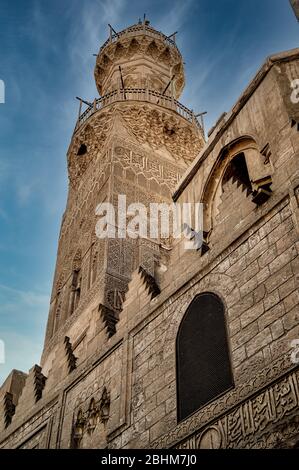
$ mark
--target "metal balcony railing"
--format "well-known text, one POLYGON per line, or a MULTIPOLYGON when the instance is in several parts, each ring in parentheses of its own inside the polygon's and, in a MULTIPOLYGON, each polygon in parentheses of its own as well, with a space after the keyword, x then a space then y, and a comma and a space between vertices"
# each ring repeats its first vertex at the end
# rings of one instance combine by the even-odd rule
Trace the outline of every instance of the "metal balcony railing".
POLYGON ((149 102, 172 110, 179 114, 182 117, 202 130, 202 126, 194 114, 194 113, 171 96, 164 95, 154 90, 138 88, 127 88, 123 89, 115 90, 98 99, 95 99, 92 105, 88 106, 86 110, 81 114, 81 105, 80 107, 79 116, 76 125, 75 132, 96 112, 115 102, 124 101, 140 101, 149 102))

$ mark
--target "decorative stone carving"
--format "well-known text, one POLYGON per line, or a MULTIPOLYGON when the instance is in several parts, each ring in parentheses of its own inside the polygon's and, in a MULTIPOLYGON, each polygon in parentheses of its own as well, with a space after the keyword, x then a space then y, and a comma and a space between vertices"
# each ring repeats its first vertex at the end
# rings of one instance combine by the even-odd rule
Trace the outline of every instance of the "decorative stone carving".
MULTIPOLYGON (((177 114, 171 111, 162 110, 154 107, 151 104, 122 102, 109 106, 107 109, 97 113, 91 118, 93 124, 88 124, 77 132, 70 146, 68 153, 68 159, 69 175, 71 183, 74 187, 79 183, 90 164, 96 157, 103 146, 111 130, 114 116, 119 113, 128 130, 140 144, 146 143, 156 150, 165 148, 169 153, 173 159, 184 165, 192 161, 200 151, 204 144, 203 136, 199 128, 193 124, 188 122, 177 114), (79 143, 83 140, 87 142, 87 153, 81 157, 77 155, 79 143)), ((66 227, 64 222, 63 231, 65 234, 66 227)), ((101 163, 105 162, 101 156, 101 163)))
POLYGON ((77 358, 74 356, 72 345, 70 341, 70 338, 66 336, 64 341, 67 358, 67 360, 69 372, 70 374, 76 367, 77 358))
MULTIPOLYGON (((165 202, 165 199, 171 198, 171 194, 178 182, 183 172, 183 167, 181 171, 175 166, 175 162, 162 162, 148 156, 142 155, 141 150, 137 153, 133 152, 127 148, 122 147, 118 147, 115 149, 116 161, 122 165, 124 169, 128 169, 136 175, 135 179, 144 190, 146 185, 151 185, 153 181, 157 181, 157 190, 162 196, 162 187, 163 189, 163 196, 158 200, 155 199, 155 193, 152 194, 153 202, 165 202)), ((130 186, 123 184, 123 180, 118 179, 118 183, 117 187, 119 192, 124 191, 127 196, 127 200, 131 202, 130 186)), ((133 197, 135 202, 137 196, 139 202, 141 202, 148 206, 148 198, 147 191, 141 192, 140 190, 140 199, 134 191, 133 197), (142 196, 144 200, 141 199, 142 196)), ((118 192, 115 192, 115 206, 117 203, 117 196, 118 192)))
POLYGON ((0 447, 68 446, 72 433, 74 447, 164 447, 176 446, 202 448, 273 447, 298 446, 298 367, 292 364, 290 356, 282 357, 299 330, 296 321, 296 277, 298 257, 297 241, 292 218, 296 213, 296 200, 292 191, 290 204, 286 200, 297 182, 290 186, 290 175, 296 173, 296 121, 293 131, 280 123, 287 110, 281 106, 281 96, 289 97, 289 81, 282 68, 288 67, 288 78, 294 75, 298 51, 270 60, 234 108, 218 125, 199 160, 191 169, 189 164, 203 146, 203 137, 192 113, 174 100, 184 86, 182 58, 172 40, 143 24, 118 35, 114 35, 101 51, 98 60, 98 86, 115 91, 97 101, 82 114, 74 133, 68 155, 70 185, 67 206, 62 225, 53 293, 53 300, 60 293, 59 302, 52 303, 49 325, 53 328, 54 306, 60 320, 52 338, 47 334, 42 363, 48 377, 47 388, 40 368, 30 372, 22 395, 5 396, 8 416, 13 414, 13 401, 18 404, 10 428, 4 431, 0 447), (208 220, 217 216, 217 198, 221 196, 221 180, 240 132, 248 132, 258 143, 242 149, 254 150, 257 159, 248 154, 256 192, 273 170, 274 193, 267 205, 258 210, 249 198, 231 198, 233 207, 214 242, 215 226, 210 239, 204 234, 205 242, 211 246, 209 254, 201 258, 194 252, 185 253, 180 241, 160 240, 164 248, 148 241, 98 241, 95 237, 95 208, 100 202, 111 201, 116 205, 118 193, 127 194, 127 202, 168 202, 187 165, 190 169, 176 193, 180 203, 204 199, 208 220), (194 295, 204 290, 219 292, 227 307, 228 328, 232 341, 232 359, 235 372, 235 387, 177 425, 175 414, 175 340, 181 319, 194 295), (144 269, 134 273, 127 303, 115 336, 108 339, 96 311, 99 304, 108 335, 113 335, 133 268, 140 266, 144 269), (67 365, 72 370, 75 366, 74 347, 66 336, 76 339, 76 349, 80 358, 74 377, 63 376, 67 365), (78 306, 70 316, 70 289, 82 290, 78 306), (119 63, 126 85, 143 89, 120 90, 119 63), (90 267, 96 263, 95 252, 98 256, 97 274, 90 284, 90 267), (79 269, 83 280, 76 283, 71 271, 79 269), (240 218, 236 212, 240 207, 247 224, 238 226, 240 218), (286 84, 286 94, 276 79, 279 75, 286 84), (281 117, 278 124, 272 119, 271 110, 281 117), (164 95, 160 94, 175 74, 175 78, 164 95), (247 203, 254 207, 247 219, 247 203), (151 303, 151 296, 159 294, 159 285, 162 294, 151 303), (167 403, 166 407, 154 409, 157 403, 167 403), (270 139, 272 149, 265 145, 264 139, 270 139), (277 209, 285 197, 283 212, 277 209), (270 95, 273 108, 266 105, 270 95))
MULTIPOLYGON (((281 442, 285 439, 279 439, 279 433, 277 434, 276 427, 277 423, 281 423, 285 418, 290 416, 294 418, 298 416, 299 406, 299 371, 297 370, 271 386, 257 396, 246 401, 212 425, 203 431, 199 431, 190 438, 176 446, 179 448, 198 449, 196 448, 247 448, 256 447, 260 448, 275 447, 279 447, 281 442), (269 444, 269 439, 276 434, 276 443, 269 444)), ((286 427, 290 432, 290 423, 286 427)), ((293 435, 292 431, 289 435, 293 435)))
POLYGON ((154 277, 147 272, 141 265, 139 268, 139 273, 141 276, 151 296, 151 300, 152 299, 160 294, 160 289, 154 277))
POLYGON ((61 290, 64 284, 64 274, 65 273, 61 272, 57 281, 57 286, 56 288, 57 292, 61 290))
POLYGON ((118 75, 118 63, 133 60, 135 64, 138 59, 143 61, 135 67, 138 71, 138 76, 136 84, 140 88, 142 85, 142 70, 145 66, 148 70, 154 70, 162 76, 164 81, 163 89, 165 88, 170 79, 171 71, 174 76, 174 86, 175 96, 178 98, 184 87, 185 82, 184 77, 183 60, 177 48, 173 42, 167 40, 166 36, 147 25, 146 27, 134 25, 134 29, 128 28, 120 33, 116 41, 106 43, 98 55, 95 70, 95 78, 98 90, 101 95, 105 94, 117 88, 117 83, 115 78, 111 82, 111 77, 118 75), (168 68, 168 73, 161 73, 161 69, 157 65, 168 68))
POLYGON ((100 276, 91 288, 90 288, 88 292, 83 298, 78 307, 70 317, 66 320, 64 324, 62 324, 56 334, 52 336, 46 344, 43 352, 43 356, 46 356, 53 349, 55 345, 63 341, 66 334, 71 325, 75 323, 84 310, 86 309, 100 289, 103 289, 104 283, 103 275, 101 278, 100 276))
POLYGON ((81 266, 82 258, 81 249, 78 249, 76 252, 75 256, 73 260, 73 265, 72 267, 74 271, 76 271, 80 270, 81 266))
POLYGON ((47 378, 42 374, 41 370, 42 370, 40 366, 36 365, 34 367, 34 382, 35 396, 35 400, 36 402, 40 400, 42 397, 43 389, 44 389, 47 378))
POLYGON ((200 437, 199 444, 199 449, 219 449, 221 448, 222 440, 222 434, 218 428, 214 426, 210 426, 206 431, 204 431, 200 437))
POLYGON ((94 398, 92 398, 90 402, 89 408, 87 414, 87 432, 92 433, 96 427, 98 415, 98 410, 96 406, 96 403, 94 398))
POLYGON ((270 163, 270 159, 272 155, 271 148, 269 143, 267 143, 263 148, 260 153, 264 158, 264 164, 266 165, 270 163))
MULTIPOLYGON (((53 417, 55 416, 57 401, 55 400, 49 402, 46 406, 42 407, 38 412, 30 416, 28 420, 15 428, 9 435, 5 441, 0 444, 0 448, 19 448, 23 449, 36 447, 37 445, 42 448, 46 448, 45 438, 49 429, 49 423, 53 423, 53 417), (41 428, 40 423, 44 423, 41 428)), ((12 426, 15 424, 12 420, 12 426)), ((17 420, 18 416, 14 416, 17 420)))
POLYGON ((94 130, 88 123, 78 136, 75 137, 72 147, 72 152, 73 153, 69 154, 68 164, 71 181, 77 176, 78 177, 84 173, 86 169, 93 157, 94 153, 96 150, 96 141, 94 137, 94 130), (84 154, 81 150, 84 145, 85 150, 84 154))
POLYGON ((107 390, 106 387, 104 387, 100 402, 99 408, 100 416, 101 421, 105 424, 108 421, 110 413, 110 395, 107 390))
POLYGON ((14 416, 15 412, 15 408, 16 408, 13 402, 13 397, 12 393, 6 392, 4 396, 4 414, 5 426, 6 428, 11 424, 13 416, 14 416))
POLYGON ((68 153, 68 167, 70 182, 75 186, 78 181, 86 171, 91 161, 95 159, 98 152, 102 147, 107 138, 112 125, 112 115, 113 107, 95 115, 92 124, 88 123, 74 135, 68 153), (82 155, 78 155, 78 151, 83 143, 86 147, 86 153, 82 155))
POLYGON ((122 306, 124 299, 125 295, 125 291, 121 291, 115 287, 114 289, 107 292, 107 299, 109 303, 109 304, 115 311, 119 312, 122 310, 122 306))
POLYGON ((109 338, 115 334, 116 332, 116 324, 118 321, 118 314, 114 311, 101 304, 100 304, 98 309, 103 322, 106 328, 107 333, 108 337, 109 338))
POLYGON ((75 416, 72 428, 71 447, 76 448, 80 448, 83 439, 86 432, 89 435, 93 434, 99 422, 106 425, 110 415, 110 396, 105 386, 104 387, 100 398, 97 403, 94 397, 91 398, 88 408, 83 412, 82 406, 75 415, 75 416))
POLYGON ((203 146, 204 142, 202 137, 194 126, 183 122, 181 118, 165 111, 161 111, 146 105, 124 105, 120 110, 125 121, 136 138, 141 144, 146 142, 154 149, 165 147, 174 158, 178 161, 182 161, 186 163, 191 162, 199 152, 203 146))
POLYGON ((84 429, 86 422, 86 420, 83 414, 82 410, 79 410, 75 421, 73 425, 72 433, 71 446, 71 447, 76 448, 80 448, 80 445, 83 437, 84 429))
MULTIPOLYGON (((233 190, 241 187, 240 191, 243 193, 245 198, 252 194, 252 202, 257 205, 263 204, 271 195, 271 189, 272 179, 270 175, 270 165, 263 162, 263 157, 269 156, 269 148, 263 148, 265 155, 262 156, 255 141, 251 138, 247 137, 242 137, 235 141, 227 144, 221 151, 210 173, 202 192, 201 201, 205 204, 204 219, 204 230, 208 232, 212 230, 216 225, 220 225, 217 216, 219 212, 224 213, 224 205, 229 203, 229 194, 225 193, 226 186, 233 190), (241 175, 238 175, 238 169, 234 162, 242 157, 244 163, 245 169, 241 168, 241 175), (232 185, 227 184, 230 182, 236 183, 236 188, 232 185), (246 175, 245 180, 241 177, 246 175)), ((238 219, 242 218, 240 213, 238 219)), ((255 210, 253 205, 252 210, 255 210)))
MULTIPOLYGON (((197 446, 196 441, 187 436, 198 434, 199 437, 206 425, 214 426, 218 416, 222 416, 226 413, 224 420, 220 419, 217 422, 226 427, 232 435, 229 439, 234 439, 230 442, 241 442, 244 424, 240 428, 238 423, 244 423, 246 427, 249 426, 247 433, 253 436, 253 425, 256 430, 257 424, 263 427, 269 418, 274 424, 279 421, 285 416, 292 413, 298 413, 299 400, 298 389, 299 369, 295 367, 295 371, 287 373, 290 369, 290 356, 287 354, 280 357, 269 366, 257 372, 254 377, 227 393, 221 398, 203 408, 186 420, 179 424, 172 430, 153 443, 152 447, 157 448, 164 448, 176 445, 183 446, 185 442, 192 442, 192 446, 197 446), (272 391, 263 393, 257 398, 251 398, 255 391, 261 389, 266 386, 270 387, 272 391), (250 410, 254 410, 254 423, 253 422, 252 414, 246 419, 245 423, 240 416, 241 412, 247 413, 250 401, 250 410), (278 394, 275 402, 273 400, 273 396, 278 394), (274 402, 277 410, 272 409, 274 402), (262 404, 265 398, 267 405, 262 404), (277 379, 283 375, 280 381, 277 379), (273 383, 273 379, 278 381, 273 383)), ((228 442, 221 446, 229 446, 228 442)))

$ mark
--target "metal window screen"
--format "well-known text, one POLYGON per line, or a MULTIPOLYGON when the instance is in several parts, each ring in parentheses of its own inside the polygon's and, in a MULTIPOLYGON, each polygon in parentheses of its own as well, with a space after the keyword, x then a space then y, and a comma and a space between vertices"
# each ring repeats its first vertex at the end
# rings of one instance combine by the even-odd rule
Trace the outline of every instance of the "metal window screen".
POLYGON ((205 293, 196 297, 190 305, 181 323, 177 338, 177 381, 178 403, 178 420, 181 421, 206 404, 233 386, 233 380, 230 362, 223 302, 215 294, 205 293))

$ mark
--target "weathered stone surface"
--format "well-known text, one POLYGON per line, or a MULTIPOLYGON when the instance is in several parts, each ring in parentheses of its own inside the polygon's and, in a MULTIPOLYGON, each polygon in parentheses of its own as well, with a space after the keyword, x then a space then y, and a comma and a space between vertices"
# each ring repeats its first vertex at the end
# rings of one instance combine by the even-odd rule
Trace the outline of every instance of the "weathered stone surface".
POLYGON ((204 149, 203 133, 193 114, 173 99, 181 93, 184 85, 183 60, 174 42, 147 24, 138 24, 106 43, 99 53, 95 74, 98 89, 111 92, 85 111, 77 123, 68 153, 70 185, 66 211, 62 221, 45 344, 40 366, 33 367, 28 375, 14 371, 0 389, 0 448, 118 448, 179 447, 274 448, 279 437, 284 447, 298 446, 299 439, 297 422, 299 397, 298 366, 291 361, 292 341, 299 338, 298 295, 299 245, 299 133, 292 121, 299 122, 298 108, 290 102, 290 82, 299 72, 299 49, 270 58, 230 112, 216 124, 204 149), (233 387, 203 406, 182 422, 177 422, 177 381, 176 344, 181 323, 192 300, 202 293, 212 293, 222 300, 233 379, 233 387), (110 200, 117 207, 119 193, 127 196, 127 203, 173 202, 204 202, 205 251, 185 251, 184 240, 140 238, 98 239, 95 233, 97 204, 110 200), (171 71, 176 73, 173 89, 162 95, 171 71), (119 84, 119 64, 123 70, 127 97, 119 84), (239 173, 237 161, 247 168, 249 179, 239 173))
POLYGON ((251 356, 264 347, 272 342, 272 339, 270 331, 268 328, 266 328, 254 337, 246 347, 246 350, 249 357, 251 356))

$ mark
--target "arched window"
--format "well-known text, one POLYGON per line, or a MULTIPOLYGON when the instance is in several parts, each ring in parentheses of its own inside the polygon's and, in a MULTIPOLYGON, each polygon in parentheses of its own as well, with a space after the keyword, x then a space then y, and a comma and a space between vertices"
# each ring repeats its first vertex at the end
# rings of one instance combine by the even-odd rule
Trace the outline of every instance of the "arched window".
POLYGON ((181 323, 178 333, 176 346, 177 358, 177 388, 178 420, 181 421, 228 390, 233 387, 233 378, 231 368, 225 318, 224 306, 221 300, 217 295, 210 293, 204 293, 197 296, 189 306, 181 323))
POLYGON ((86 144, 82 143, 79 148, 77 152, 77 153, 78 156, 82 156, 86 154, 87 152, 87 148, 86 144))
POLYGON ((218 240, 222 239, 224 231, 228 232, 226 226, 229 222, 231 227, 237 227, 247 216, 255 211, 257 206, 264 204, 271 196, 273 164, 271 160, 271 150, 269 142, 260 150, 259 145, 251 136, 244 136, 231 142, 224 147, 219 154, 213 168, 209 174, 201 198, 205 208, 203 215, 204 242, 212 247, 218 240))

